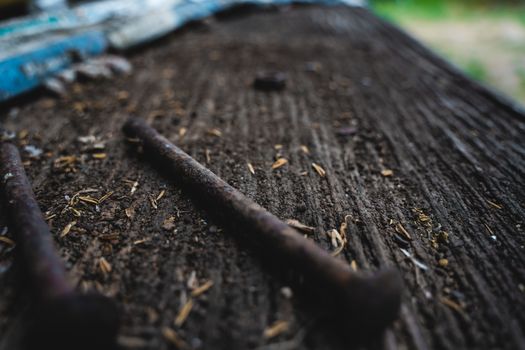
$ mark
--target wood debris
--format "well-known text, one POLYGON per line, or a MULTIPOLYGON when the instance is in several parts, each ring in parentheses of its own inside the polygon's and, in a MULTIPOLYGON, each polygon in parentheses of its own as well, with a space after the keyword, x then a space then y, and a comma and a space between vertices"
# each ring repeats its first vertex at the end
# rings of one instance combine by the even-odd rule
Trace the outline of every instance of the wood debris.
POLYGON ((212 128, 212 129, 207 130, 207 134, 213 136, 217 137, 221 137, 222 136, 222 132, 220 130, 216 128, 212 128))
POLYGON ((79 160, 76 156, 72 155, 68 156, 61 156, 54 160, 54 168, 63 170, 66 172, 76 172, 75 164, 76 166, 76 164, 79 160))
POLYGON ((21 140, 25 139, 28 136, 29 132, 27 129, 25 129, 21 130, 18 134, 18 138, 21 140))
POLYGON ((99 203, 98 199, 94 198, 90 196, 79 196, 77 197, 79 201, 89 204, 98 205, 99 203))
POLYGON ((170 231, 174 229, 175 227, 176 216, 170 216, 163 221, 162 228, 168 231, 170 231))
POLYGON ((357 271, 358 269, 356 260, 352 260, 350 265, 353 271, 357 271))
POLYGON ((165 190, 161 190, 161 192, 157 195, 156 200, 158 201, 164 196, 166 192, 165 190))
POLYGON ((285 158, 279 158, 272 164, 271 168, 274 170, 279 168, 283 166, 288 163, 288 160, 285 158))
POLYGON ((461 314, 463 313, 463 309, 461 305, 457 303, 446 297, 441 297, 440 301, 445 305, 456 311, 461 314))
POLYGON ((11 239, 7 237, 3 236, 0 236, 0 242, 2 242, 6 244, 11 246, 15 245, 15 242, 11 239))
POLYGON ((311 154, 310 153, 309 148, 305 145, 301 145, 300 148, 303 153, 307 155, 311 154))
POLYGON ((102 272, 104 275, 108 275, 112 270, 112 267, 107 260, 103 257, 102 256, 99 260, 99 267, 102 272))
POLYGON ((155 210, 158 209, 158 205, 157 201, 154 197, 150 196, 149 195, 149 200, 151 205, 155 210))
POLYGON ((189 348, 185 341, 181 338, 179 336, 173 329, 168 327, 164 327, 163 329, 162 327, 162 334, 164 338, 178 349, 181 350, 189 349, 189 348))
POLYGON ((205 150, 206 163, 208 164, 211 163, 211 153, 209 149, 207 147, 205 150))
POLYGON ((117 100, 120 101, 125 101, 129 99, 130 95, 128 91, 122 90, 117 93, 117 100))
POLYGON ((247 166, 249 170, 252 175, 255 175, 255 170, 253 166, 250 162, 247 162, 247 166))
POLYGON ((125 179, 124 182, 129 185, 130 185, 131 189, 130 190, 130 195, 133 195, 136 191, 139 185, 139 183, 137 179, 136 181, 125 179))
POLYGON ((75 224, 76 226, 76 221, 72 221, 64 227, 62 231, 61 230, 60 238, 62 238, 69 234, 71 230, 71 229, 75 224))
POLYGON ((107 154, 105 153, 96 153, 92 154, 92 156, 95 160, 96 159, 101 160, 106 158, 107 156, 107 154))
POLYGON ((287 321, 279 320, 275 322, 270 326, 264 330, 264 334, 263 335, 265 339, 270 339, 275 337, 285 332, 289 329, 289 324, 287 321))
POLYGON ((418 215, 418 221, 422 223, 425 223, 431 221, 431 218, 427 215, 422 212, 419 212, 418 215))
POLYGON ((182 138, 186 135, 187 131, 187 128, 183 127, 182 126, 179 130, 179 137, 182 138))
POLYGON ((438 262, 439 266, 443 267, 447 267, 449 263, 449 261, 447 259, 443 258, 441 260, 440 258, 438 262))
POLYGON ((114 194, 114 191, 111 191, 109 192, 98 199, 98 204, 101 204, 102 203, 114 194))
POLYGON ((326 171, 319 165, 315 163, 312 163, 312 166, 314 169, 319 175, 319 176, 324 177, 326 176, 326 171))
POLYGON ((125 213, 126 217, 129 217, 127 218, 132 219, 134 216, 135 211, 133 207, 129 207, 125 209, 125 213))
POLYGON ((406 238, 409 240, 412 240, 412 238, 411 236, 401 223, 397 223, 395 227, 395 231, 400 234, 401 234, 406 238))
POLYGON ((314 233, 315 229, 314 227, 308 226, 302 223, 295 219, 289 219, 285 220, 285 223, 291 227, 305 233, 310 234, 314 233))
POLYGON ((149 241, 149 238, 143 238, 145 239, 140 239, 133 242, 133 245, 139 245, 149 241))
POLYGON ((202 285, 196 288, 191 292, 191 296, 193 297, 197 297, 209 290, 213 285, 213 281, 211 280, 209 280, 202 285))
POLYGON ((347 222, 348 218, 351 218, 351 215, 346 215, 344 218, 344 219, 340 226, 339 231, 340 234, 345 243, 347 242, 347 236, 348 224, 347 222))
POLYGON ((68 201, 67 205, 64 208, 61 212, 61 215, 67 211, 72 212, 74 216, 79 217, 82 215, 82 212, 75 207, 81 202, 85 204, 92 205, 99 205, 99 200, 87 194, 91 193, 98 192, 98 189, 88 188, 79 191, 75 193, 72 197, 65 196, 68 201))
POLYGON ((179 313, 175 319, 174 323, 177 327, 181 327, 189 315, 193 307, 193 300, 189 299, 182 307, 179 312, 179 313))
POLYGON ((335 229, 332 229, 326 232, 328 236, 331 240, 332 247, 335 249, 332 253, 332 256, 336 256, 339 255, 344 248, 345 246, 345 241, 339 232, 335 229))
POLYGON ((393 170, 389 169, 384 169, 381 171, 381 175, 385 177, 390 177, 394 175, 393 170))

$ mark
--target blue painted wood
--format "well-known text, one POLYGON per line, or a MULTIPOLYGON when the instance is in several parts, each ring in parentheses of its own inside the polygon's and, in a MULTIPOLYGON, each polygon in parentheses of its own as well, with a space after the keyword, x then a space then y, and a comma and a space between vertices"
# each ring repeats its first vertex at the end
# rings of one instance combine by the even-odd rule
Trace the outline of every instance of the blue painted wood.
POLYGON ((14 40, 21 37, 41 34, 52 31, 77 29, 104 23, 109 21, 140 16, 149 11, 158 8, 175 1, 176 0, 106 0, 82 4, 69 9, 62 9, 54 10, 10 20, 0 23, 0 41, 9 40, 14 40))
POLYGON ((72 53, 74 52, 82 57, 87 56, 91 56, 103 53, 107 48, 107 41, 103 32, 99 31, 89 31, 81 34, 69 36, 56 36, 42 41, 36 45, 33 43, 22 47, 0 61, 0 101, 2 101, 35 88, 41 84, 44 80, 56 73, 66 68, 72 63, 73 57, 72 53))
POLYGON ((72 9, 60 10, 8 22, 0 25, 0 102, 39 86, 46 79, 71 65, 71 51, 76 51, 83 56, 102 54, 109 46, 122 50, 148 42, 179 28, 190 21, 204 18, 218 11, 223 10, 235 5, 244 4, 267 5, 272 4, 283 5, 295 2, 324 4, 329 5, 340 4, 355 5, 361 0, 185 0, 109 0, 102 2, 89 3, 72 9), (57 35, 56 31, 64 34, 57 35))

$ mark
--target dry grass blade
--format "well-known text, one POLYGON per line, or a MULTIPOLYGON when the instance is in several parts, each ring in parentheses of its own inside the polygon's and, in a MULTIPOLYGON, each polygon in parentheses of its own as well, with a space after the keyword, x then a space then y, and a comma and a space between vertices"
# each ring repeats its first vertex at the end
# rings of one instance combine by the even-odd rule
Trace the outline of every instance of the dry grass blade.
POLYGON ((114 194, 114 191, 111 191, 109 192, 105 195, 98 199, 98 203, 100 204, 106 200, 114 194))
POLYGON ((209 280, 202 285, 196 288, 191 292, 191 296, 193 297, 197 297, 201 295, 207 291, 213 286, 213 281, 211 280, 209 280))
POLYGON ((189 348, 185 341, 181 338, 179 336, 174 330, 168 327, 164 327, 162 330, 163 337, 170 343, 178 349, 180 350, 184 350, 189 348))
POLYGON ((97 199, 90 196, 78 196, 78 200, 79 200, 86 203, 96 205, 100 204, 99 203, 99 201, 97 199))
POLYGON ((183 306, 180 310, 174 322, 174 324, 178 327, 182 326, 182 325, 185 321, 189 315, 193 307, 193 300, 189 299, 183 306))
POLYGON ((487 203, 493 207, 497 209, 503 209, 503 205, 502 207, 501 205, 489 200, 487 200, 487 203))
POLYGON ((463 314, 463 308, 457 303, 448 298, 442 296, 440 301, 445 305, 456 311, 461 314, 463 314))

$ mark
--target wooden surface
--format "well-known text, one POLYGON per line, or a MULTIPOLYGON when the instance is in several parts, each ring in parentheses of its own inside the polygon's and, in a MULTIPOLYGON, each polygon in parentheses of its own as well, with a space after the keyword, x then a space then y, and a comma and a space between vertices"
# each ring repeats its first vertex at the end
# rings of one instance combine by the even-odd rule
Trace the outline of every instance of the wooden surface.
MULTIPOLYGON (((173 341, 168 326, 191 348, 214 349, 350 349, 351 343, 324 323, 301 296, 305 292, 295 285, 291 299, 286 297, 287 276, 276 276, 244 245, 235 243, 233 230, 220 227, 180 191, 176 180, 160 174, 128 146, 120 128, 129 114, 143 117, 180 147, 281 219, 294 218, 317 229, 309 237, 328 250, 335 250, 326 232, 340 227, 346 216, 348 241, 340 257, 362 270, 374 270, 381 266, 397 266, 406 284, 400 318, 385 334, 385 349, 523 348, 525 275, 524 230, 525 116, 458 73, 401 32, 362 9, 303 7, 229 17, 193 26, 131 56, 135 69, 130 76, 75 85, 65 99, 40 97, 2 114, 5 125, 25 136, 21 142, 40 147, 47 153, 26 166, 43 210, 52 217, 49 222, 73 280, 83 289, 95 288, 116 298, 124 314, 121 342, 125 348, 168 349, 173 341), (257 70, 283 70, 288 76, 285 91, 261 93, 250 87, 257 70), (212 279, 213 287, 194 299, 193 308, 180 328, 173 323, 189 297, 193 270, 198 286, 212 279), (113 192, 98 208, 86 201, 74 204, 81 216, 68 209, 66 197, 88 188, 98 190, 88 194, 96 199, 113 192), (106 159, 95 159, 78 136, 95 135, 105 142, 106 159), (288 321, 289 329, 269 340, 262 333, 277 320, 288 321), (58 157, 75 155, 74 172, 55 165, 58 157), (270 169, 278 153, 290 162, 276 170, 270 169), (313 161, 327 172, 323 178, 312 168, 313 161), (77 222, 63 238, 63 229, 72 221, 77 222), (101 256, 112 266, 101 268, 101 256), (418 260, 419 268, 405 253, 418 260), (246 165, 253 164, 254 176, 246 165), (163 190, 165 195, 152 204, 163 190)), ((0 241, 0 334, 5 334, 28 300, 14 289, 19 271, 11 264, 13 251, 0 241)))

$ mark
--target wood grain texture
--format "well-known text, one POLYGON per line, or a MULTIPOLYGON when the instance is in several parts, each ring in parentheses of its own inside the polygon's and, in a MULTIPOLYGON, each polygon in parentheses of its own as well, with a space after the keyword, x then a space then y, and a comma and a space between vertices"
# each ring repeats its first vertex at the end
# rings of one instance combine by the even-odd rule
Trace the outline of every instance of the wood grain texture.
MULTIPOLYGON (((145 118, 164 135, 232 185, 282 219, 294 218, 317 229, 311 238, 328 250, 334 249, 325 231, 338 228, 348 215, 348 243, 339 258, 356 263, 358 269, 373 270, 381 266, 395 266, 401 271, 406 286, 400 318, 386 334, 384 348, 394 349, 524 348, 525 305, 523 291, 525 280, 524 229, 525 115, 517 108, 469 80, 408 36, 363 9, 296 7, 212 21, 184 30, 133 56, 134 74, 113 80, 78 85, 67 98, 54 101, 42 97, 2 116, 6 126, 16 131, 29 130, 28 142, 53 153, 32 162, 27 168, 43 210, 58 215, 50 221, 59 248, 78 287, 97 288, 115 297, 124 311, 123 342, 130 348, 167 349, 171 346, 162 334, 162 327, 172 327, 190 347, 206 349, 340 349, 350 347, 338 339, 300 297, 300 286, 289 300, 281 291, 290 276, 275 277, 246 246, 237 244, 230 229, 222 229, 182 192, 175 179, 161 175, 127 146, 120 129, 129 114, 145 118), (275 69, 288 73, 286 90, 273 93, 258 92, 250 86, 258 70, 275 69), (87 188, 95 188, 97 198, 113 190, 114 194, 97 208, 80 203, 81 218, 65 210, 65 197, 87 188), (213 279, 213 287, 195 299, 193 309, 181 328, 172 324, 191 291, 186 283, 194 270, 199 284, 213 279), (106 142, 107 159, 93 160, 76 138, 96 134, 106 142), (73 154, 80 157, 75 173, 66 174, 52 165, 56 157, 73 154), (265 340, 262 332, 277 320, 289 321, 290 329, 273 339, 265 340), (290 163, 273 171, 271 167, 278 152, 290 163), (113 269, 105 276, 96 263, 104 256, 113 269), (70 221, 76 221, 75 230, 61 239, 60 232, 70 221), (429 268, 417 268, 401 248, 429 268), (312 168, 313 161, 327 172, 323 179, 312 168), (164 221, 174 215, 174 229, 164 229, 164 221), (341 128, 356 128, 351 136, 340 136, 341 128), (155 210, 150 200, 165 190, 155 210), (139 182, 134 195, 125 179, 139 182), (219 138, 207 132, 214 127, 223 133, 219 138), (394 171, 392 176, 381 175, 386 168, 394 171), (447 267, 439 266, 439 259, 448 259, 447 267), (253 164, 255 175, 251 174, 247 162, 253 164), (309 155, 300 148, 307 145, 309 155)), ((0 335, 4 333, 27 301, 14 297, 15 270, 0 274, 0 335)), ((0 265, 10 261, 12 253, 0 246, 0 265)))

